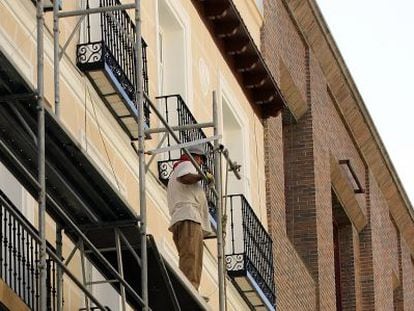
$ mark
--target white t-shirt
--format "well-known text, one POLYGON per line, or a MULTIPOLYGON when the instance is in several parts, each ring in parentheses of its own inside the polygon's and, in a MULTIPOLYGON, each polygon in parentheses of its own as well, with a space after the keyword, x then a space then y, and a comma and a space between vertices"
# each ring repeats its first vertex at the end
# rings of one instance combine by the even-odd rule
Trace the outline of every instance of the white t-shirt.
POLYGON ((184 184, 178 181, 177 178, 189 174, 198 174, 198 172, 190 161, 183 161, 176 166, 169 179, 167 196, 168 200, 168 205, 171 218, 170 224, 170 228, 177 222, 185 220, 190 220, 201 224, 203 230, 207 235, 212 231, 209 218, 208 206, 205 193, 202 186, 201 181, 194 184, 184 184))

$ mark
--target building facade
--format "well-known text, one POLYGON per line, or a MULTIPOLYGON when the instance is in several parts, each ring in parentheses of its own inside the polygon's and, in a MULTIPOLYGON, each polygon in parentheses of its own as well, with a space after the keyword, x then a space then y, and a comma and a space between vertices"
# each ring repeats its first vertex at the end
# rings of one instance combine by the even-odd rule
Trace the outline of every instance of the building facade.
MULTIPOLYGON (((217 309, 219 305, 217 243, 214 237, 205 241, 203 276, 198 294, 178 269, 177 253, 169 230, 169 217, 166 196, 166 186, 173 162, 179 159, 180 151, 167 148, 176 144, 171 134, 164 137, 149 130, 163 127, 154 109, 174 127, 213 122, 213 90, 216 95, 218 117, 216 129, 232 160, 240 165, 241 180, 223 171, 226 180, 225 195, 227 221, 225 253, 229 271, 226 280, 226 302, 228 310, 274 309, 275 297, 271 241, 267 229, 265 190, 264 130, 261 111, 263 105, 271 106, 274 111, 282 108, 279 91, 264 62, 258 49, 263 16, 261 1, 226 1, 215 7, 201 1, 160 0, 156 1, 141 1, 142 65, 146 131, 145 150, 167 149, 154 157, 148 153, 145 189, 147 216, 143 222, 140 218, 140 193, 137 149, 138 131, 135 91, 138 87, 134 37, 136 31, 134 9, 116 10, 69 17, 59 16, 58 35, 61 54, 58 78, 54 77, 54 37, 53 12, 45 11, 44 52, 44 67, 46 119, 46 174, 47 212, 46 234, 49 245, 48 252, 60 254, 67 267, 96 298, 102 305, 114 310, 123 309, 122 291, 126 291, 126 302, 132 310, 140 308, 140 260, 139 224, 146 222, 148 238, 148 273, 149 305, 154 310, 178 309, 185 310, 217 309)), ((36 1, 1 1, 1 35, 3 116, 2 183, 3 200, 2 219, 2 288, 11 298, 3 304, 11 310, 14 300, 22 300, 29 308, 39 310, 42 297, 40 290, 40 246, 37 239, 38 216, 36 184, 30 184, 37 171, 30 160, 36 157, 36 117, 34 96, 23 101, 19 94, 35 92, 37 71, 36 1), (17 219, 19 214, 31 223, 22 227, 17 219), (35 229, 33 236, 27 236, 31 224, 35 229), (29 136, 35 141, 23 142, 29 136)), ((47 304, 51 309, 78 310, 98 305, 91 299, 85 298, 82 287, 64 270, 62 286, 57 280, 58 269, 53 258, 48 257, 47 279, 48 285, 47 304)), ((61 13, 133 4, 133 1, 108 0, 61 1, 61 13)), ((213 128, 174 131, 183 143, 212 136, 213 128)), ((216 203, 208 193, 212 225, 217 226, 216 203)), ((212 140, 205 145, 209 153, 208 166, 214 172, 214 152, 212 140)))
MULTIPOLYGON (((173 163, 180 155, 171 134, 164 135, 150 130, 164 127, 154 109, 173 126, 189 126, 213 121, 213 100, 217 103, 217 130, 231 160, 239 165, 240 180, 230 171, 224 158, 222 167, 224 199, 225 300, 227 310, 408 310, 414 305, 414 218, 412 208, 359 94, 315 2, 311 0, 298 1, 224 0, 217 1, 181 0, 143 0, 140 7, 142 50, 136 54, 134 10, 127 9, 60 18, 58 36, 62 53, 59 65, 59 91, 55 93, 53 12, 45 12, 44 66, 46 119, 46 175, 47 209, 46 234, 48 243, 47 272, 47 306, 52 310, 84 310, 96 308, 97 304, 85 295, 85 288, 104 306, 112 310, 142 309, 140 298, 140 261, 140 192, 137 148, 138 132, 136 91, 138 87, 137 77, 142 77, 144 97, 146 167, 145 178, 149 306, 154 310, 219 310, 217 238, 205 239, 203 273, 200 289, 197 293, 178 268, 178 258, 169 227, 166 187, 173 163), (137 74, 136 55, 142 56, 142 73, 137 74), (68 270, 61 271, 53 254, 64 261, 68 270), (56 280, 63 273, 61 284, 56 280)), ((29 94, 36 91, 37 67, 36 0, 0 0, 0 102, 1 205, 0 300, 8 310, 40 309, 38 214, 36 175, 36 98, 29 94)), ((115 0, 61 1, 60 13, 134 3, 115 0)), ((211 127, 174 130, 182 142, 205 139, 214 135, 211 127)), ((209 170, 215 171, 214 158, 219 156, 211 141, 206 144, 209 170)), ((212 225, 217 226, 217 202, 207 189, 212 225)))
POLYGON ((265 21, 262 33, 262 47, 265 58, 287 101, 291 111, 265 121, 265 131, 268 222, 273 241, 276 277, 277 306, 281 310, 411 310, 413 306, 413 210, 356 87, 315 1, 290 1, 278 0, 265 2, 264 15, 265 21))

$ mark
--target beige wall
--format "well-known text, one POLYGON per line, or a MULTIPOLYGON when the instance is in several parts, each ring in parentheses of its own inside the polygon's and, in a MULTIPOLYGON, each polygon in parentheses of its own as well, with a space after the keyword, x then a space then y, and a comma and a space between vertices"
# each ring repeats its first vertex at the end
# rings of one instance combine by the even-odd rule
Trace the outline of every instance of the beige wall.
MULTIPOLYGON (((220 104, 222 95, 226 93, 231 99, 231 104, 247 130, 241 138, 245 140, 246 150, 246 195, 259 218, 265 223, 266 216, 265 203, 263 143, 263 127, 259 119, 254 113, 242 90, 221 55, 190 1, 184 0, 167 0, 168 4, 177 11, 186 32, 189 50, 187 52, 188 105, 199 122, 212 121, 212 91, 217 90, 220 104), (206 64, 204 74, 200 76, 200 63, 206 64), (204 77, 209 75, 208 84, 204 77)), ((61 64, 60 94, 61 98, 61 119, 63 123, 100 168, 138 214, 138 158, 130 146, 130 141, 106 108, 88 80, 81 75, 75 64, 76 39, 69 46, 61 64)), ((12 59, 19 70, 34 88, 36 73, 36 39, 35 8, 30 1, 1 1, 0 6, 0 41, 1 51, 12 59)), ((169 219, 164 187, 157 180, 158 174, 155 163, 147 176, 148 232, 154 234, 161 250, 166 255, 176 259, 176 254, 170 234, 167 230, 169 219)), ((157 64, 157 1, 143 1, 142 26, 143 36, 148 44, 148 54, 150 85, 150 95, 155 98, 158 89, 157 64)), ((205 267, 200 294, 211 296, 211 306, 217 306, 217 277, 215 251, 215 242, 209 242, 206 250, 205 267)), ((47 104, 53 109, 53 43, 51 33, 51 13, 46 13, 46 19, 48 27, 45 36, 45 93, 47 104)), ((237 0, 236 4, 241 13, 256 44, 260 46, 260 29, 262 18, 253 0, 237 0)), ((229 291, 229 310, 244 309, 244 303, 231 285, 229 291)), ((65 42, 74 26, 76 18, 62 20, 60 44, 65 42)), ((146 142, 146 148, 151 149, 156 146, 158 139, 155 135, 152 140, 146 142)), ((64 1, 65 9, 75 9, 77 1, 64 1)), ((48 233, 53 232, 52 224, 48 233)), ((158 124, 154 118, 153 124, 158 124)))
POLYGON ((261 45, 260 34, 261 27, 263 23, 263 15, 259 10, 255 0, 234 0, 233 2, 241 15, 246 26, 256 45, 260 48, 261 45))

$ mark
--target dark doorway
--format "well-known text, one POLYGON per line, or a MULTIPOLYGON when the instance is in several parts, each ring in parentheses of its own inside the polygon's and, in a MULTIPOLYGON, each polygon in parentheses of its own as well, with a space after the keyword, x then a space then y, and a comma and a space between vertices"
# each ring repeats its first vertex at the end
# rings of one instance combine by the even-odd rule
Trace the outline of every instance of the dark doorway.
POLYGON ((332 217, 333 239, 333 250, 334 260, 335 282, 336 310, 339 311, 355 310, 356 306, 355 285, 355 267, 354 244, 354 239, 357 239, 357 233, 354 228, 342 205, 334 191, 332 191, 332 217))

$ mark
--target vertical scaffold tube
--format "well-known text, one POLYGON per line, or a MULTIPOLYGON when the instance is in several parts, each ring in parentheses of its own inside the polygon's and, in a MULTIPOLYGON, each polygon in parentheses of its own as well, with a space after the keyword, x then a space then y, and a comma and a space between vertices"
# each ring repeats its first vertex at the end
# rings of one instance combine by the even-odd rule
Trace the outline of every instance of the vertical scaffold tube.
MULTIPOLYGON (((217 138, 214 142, 214 149, 216 153, 215 158, 215 177, 217 196, 216 212, 217 218, 217 243, 218 265, 219 306, 220 311, 225 311, 225 300, 224 275, 225 271, 224 269, 223 242, 222 205, 222 197, 221 174, 221 154, 219 151, 220 142, 217 138)), ((218 127, 218 116, 217 99, 217 95, 215 91, 213 93, 213 114, 214 132, 214 136, 221 135, 218 127)))
POLYGON ((47 310, 47 296, 46 273, 46 246, 45 223, 45 210, 46 206, 45 201, 46 196, 45 171, 45 127, 44 100, 44 19, 43 0, 37 0, 36 4, 37 30, 37 96, 38 126, 38 178, 40 189, 38 195, 38 221, 39 233, 41 240, 39 253, 39 275, 40 303, 39 310, 47 310))
POLYGON ((135 55, 136 59, 135 63, 136 75, 136 92, 135 96, 138 107, 138 145, 139 167, 139 185, 140 189, 139 193, 140 207, 140 215, 141 223, 140 227, 141 239, 141 260, 142 264, 141 271, 141 293, 144 303, 143 310, 146 311, 149 309, 148 300, 148 275, 147 250, 146 227, 147 224, 146 199, 145 168, 144 131, 144 101, 142 83, 142 50, 141 33, 140 0, 135 0, 135 23, 136 27, 135 50, 135 55))
POLYGON ((54 89, 55 111, 56 118, 60 118, 60 79, 59 81, 60 73, 60 68, 59 45, 59 19, 58 15, 59 11, 59 1, 53 1, 53 23, 54 55, 54 89))
MULTIPOLYGON (((56 311, 62 311, 63 309, 62 300, 63 302, 63 287, 62 289, 63 283, 62 284, 63 276, 63 271, 61 267, 57 263, 56 272, 56 311)), ((62 242, 62 228, 60 224, 56 224, 56 255, 58 256, 59 260, 63 261, 62 254, 63 243, 62 242)))

